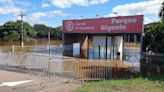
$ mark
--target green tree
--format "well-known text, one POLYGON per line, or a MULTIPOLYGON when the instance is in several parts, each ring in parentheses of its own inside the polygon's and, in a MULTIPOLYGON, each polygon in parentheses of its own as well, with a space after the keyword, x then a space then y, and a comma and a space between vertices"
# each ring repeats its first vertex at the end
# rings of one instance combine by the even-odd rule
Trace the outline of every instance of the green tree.
POLYGON ((18 32, 14 30, 12 30, 8 32, 3 32, 3 36, 2 40, 5 41, 10 41, 19 40, 20 36, 18 32))
POLYGON ((34 28, 37 33, 37 36, 35 37, 40 38, 47 38, 48 32, 49 31, 51 30, 50 27, 45 26, 47 25, 42 24, 36 24, 35 23, 34 28))
POLYGON ((146 46, 148 49, 149 50, 150 50, 156 53, 164 53, 164 22, 162 19, 162 21, 155 23, 150 24, 146 27, 145 28, 145 42, 146 46))
POLYGON ((162 19, 164 19, 164 2, 163 2, 159 13, 159 17, 162 19))
POLYGON ((59 27, 53 28, 51 32, 51 37, 58 39, 60 39, 61 41, 62 37, 62 27, 60 25, 59 27))
MULTIPOLYGON (((10 21, 6 22, 5 24, 0 27, 0 35, 1 33, 0 38, 1 39, 5 41, 15 40, 19 40, 21 36, 20 37, 21 33, 21 21, 17 20, 19 21, 14 22, 10 21)), ((32 26, 26 22, 22 23, 24 24, 24 36, 25 38, 29 38, 30 37, 31 38, 35 37, 36 33, 32 26)))
POLYGON ((25 34, 24 32, 25 37, 29 38, 33 38, 36 37, 36 31, 34 29, 29 23, 25 22, 24 23, 24 30, 25 34))
POLYGON ((36 24, 35 23, 34 28, 37 33, 37 38, 47 38, 48 37, 48 33, 50 30, 51 34, 51 38, 60 39, 62 38, 62 27, 60 26, 55 28, 49 27, 43 24, 36 24))

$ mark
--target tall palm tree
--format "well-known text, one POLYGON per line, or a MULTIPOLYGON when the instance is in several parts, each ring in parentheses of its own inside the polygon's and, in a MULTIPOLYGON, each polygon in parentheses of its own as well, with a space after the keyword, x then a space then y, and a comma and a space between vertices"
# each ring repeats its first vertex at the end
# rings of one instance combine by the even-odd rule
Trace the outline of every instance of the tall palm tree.
POLYGON ((162 19, 164 19, 164 3, 163 1, 160 12, 159 13, 159 17, 162 19))

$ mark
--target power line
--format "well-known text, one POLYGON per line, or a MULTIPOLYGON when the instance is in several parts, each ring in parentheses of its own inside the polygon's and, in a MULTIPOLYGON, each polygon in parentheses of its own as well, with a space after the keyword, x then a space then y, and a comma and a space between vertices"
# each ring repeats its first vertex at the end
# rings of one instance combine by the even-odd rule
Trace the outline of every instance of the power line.
POLYGON ((24 35, 24 30, 23 21, 23 17, 27 15, 26 14, 25 15, 21 9, 21 12, 18 16, 22 17, 21 18, 21 46, 24 47, 24 37, 23 39, 24 35))

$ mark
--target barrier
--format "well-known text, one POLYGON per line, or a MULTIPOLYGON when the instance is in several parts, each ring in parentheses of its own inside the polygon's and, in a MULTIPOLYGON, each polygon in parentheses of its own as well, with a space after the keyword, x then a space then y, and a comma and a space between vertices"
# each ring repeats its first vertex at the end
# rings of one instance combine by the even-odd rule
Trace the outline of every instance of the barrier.
POLYGON ((85 61, 81 60, 83 61, 78 61, 76 67, 76 77, 77 79, 90 80, 101 80, 108 79, 112 79, 112 67, 110 62, 96 61, 85 61))
POLYGON ((163 69, 164 71, 164 54, 154 53, 143 53, 143 55, 141 61, 141 72, 143 76, 148 76, 148 77, 152 75, 163 75, 164 73, 163 69))
POLYGON ((2 69, 12 71, 20 72, 38 75, 41 76, 42 80, 41 83, 42 85, 46 85, 50 83, 67 81, 78 80, 100 80, 116 78, 127 76, 132 72, 129 71, 133 70, 130 65, 126 64, 123 62, 117 61, 95 60, 88 60, 76 58, 77 59, 70 57, 58 57, 46 54, 28 53, 18 53, 14 52, 16 53, 0 53, 1 58, 0 59, 0 69, 2 69))

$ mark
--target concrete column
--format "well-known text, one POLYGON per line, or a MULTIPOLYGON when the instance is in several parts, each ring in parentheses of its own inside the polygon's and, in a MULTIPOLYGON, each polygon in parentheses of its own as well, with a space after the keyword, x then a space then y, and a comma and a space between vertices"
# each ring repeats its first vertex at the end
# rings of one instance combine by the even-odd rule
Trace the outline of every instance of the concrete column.
POLYGON ((83 58, 88 58, 88 52, 89 48, 87 47, 89 47, 88 40, 89 42, 88 36, 84 36, 86 37, 82 38, 80 44, 81 42, 81 50, 80 57, 83 58))
POLYGON ((63 56, 68 56, 73 57, 73 43, 80 43, 80 56, 78 57, 83 58, 88 58, 88 36, 87 36, 83 34, 63 34, 63 56))

